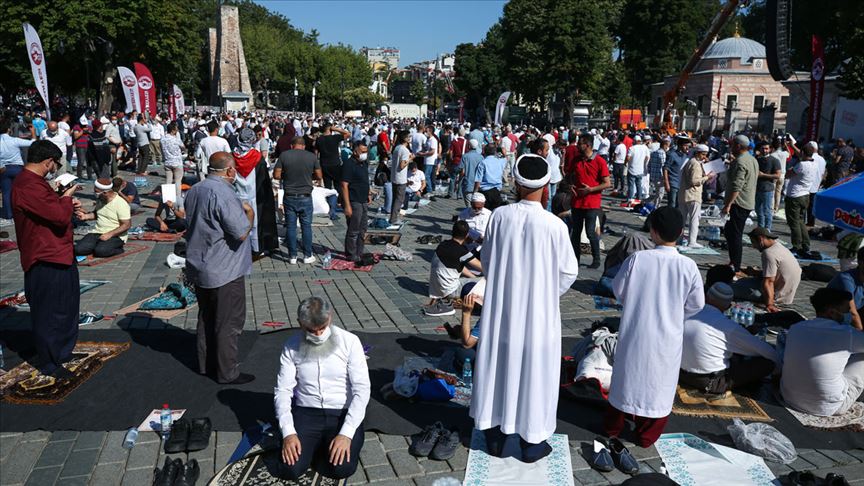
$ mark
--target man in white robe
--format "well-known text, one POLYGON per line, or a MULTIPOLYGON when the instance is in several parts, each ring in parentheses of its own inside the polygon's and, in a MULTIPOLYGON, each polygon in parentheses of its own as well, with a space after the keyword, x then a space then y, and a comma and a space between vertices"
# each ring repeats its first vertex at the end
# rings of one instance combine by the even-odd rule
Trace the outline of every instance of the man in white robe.
POLYGON ((529 153, 516 161, 513 175, 521 200, 493 211, 486 230, 481 260, 487 279, 482 317, 485 328, 477 350, 470 415, 475 419, 475 428, 485 431, 490 453, 500 456, 505 434, 518 434, 521 438, 521 461, 534 463, 552 451, 546 440, 555 432, 561 352, 561 328, 559 299, 578 277, 578 265, 565 224, 541 205, 543 190, 550 178, 548 163, 541 157, 529 153))
POLYGON ((652 212, 649 217, 652 241, 657 245, 655 249, 636 252, 624 261, 613 283, 613 291, 623 307, 604 428, 608 437, 619 437, 624 429, 626 416, 635 420, 635 443, 642 447, 650 447, 662 433, 672 409, 682 355, 684 321, 701 310, 704 304, 704 294, 701 276, 694 261, 678 253, 675 244, 683 230, 683 217, 678 210, 669 206, 665 206, 652 212))

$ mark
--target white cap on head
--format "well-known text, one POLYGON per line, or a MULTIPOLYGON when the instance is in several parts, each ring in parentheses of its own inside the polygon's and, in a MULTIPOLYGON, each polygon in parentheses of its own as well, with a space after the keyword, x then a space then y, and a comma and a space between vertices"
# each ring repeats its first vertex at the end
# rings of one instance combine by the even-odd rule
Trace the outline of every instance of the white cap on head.
POLYGON ((469 143, 471 147, 471 149, 476 149, 479 147, 479 143, 478 140, 474 139, 470 139, 469 143))
POLYGON ((551 172, 548 167, 548 164, 544 158, 536 154, 532 154, 528 153, 521 156, 517 159, 513 167, 514 180, 521 186, 530 189, 538 189, 548 184, 551 177, 551 172), (520 165, 526 159, 530 159, 535 158, 543 162, 543 163, 546 168, 546 172, 544 176, 538 179, 528 179, 520 173, 520 165))
POLYGON ((473 202, 480 202, 485 203, 486 201, 485 195, 479 192, 474 192, 470 197, 470 201, 473 202))
POLYGON ((637 134, 634 138, 635 143, 636 142, 640 142, 642 141, 642 137, 638 135, 637 134))
POLYGON ((703 144, 697 144, 694 149, 696 153, 698 153, 702 152, 707 153, 709 152, 709 148, 707 145, 703 144))
POLYGON ((592 135, 596 135, 597 134, 597 130, 593 128, 588 132, 592 135))
POLYGON ((809 146, 813 147, 813 148, 818 150, 818 143, 815 141, 810 141, 806 144, 809 146))
POLYGON ((716 282, 709 290, 707 296, 719 304, 726 306, 731 305, 734 295, 732 288, 727 284, 723 282, 716 282))

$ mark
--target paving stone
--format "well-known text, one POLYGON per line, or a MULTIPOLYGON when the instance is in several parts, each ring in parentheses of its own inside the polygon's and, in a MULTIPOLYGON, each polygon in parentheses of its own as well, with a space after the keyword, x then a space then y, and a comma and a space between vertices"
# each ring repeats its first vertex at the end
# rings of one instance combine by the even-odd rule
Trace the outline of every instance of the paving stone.
POLYGON ((213 459, 204 459, 202 460, 198 460, 199 467, 201 472, 201 479, 208 479, 214 476, 215 472, 215 467, 213 459))
POLYGON ((216 447, 231 446, 236 448, 242 438, 242 432, 215 432, 216 440, 216 447))
POLYGON ((765 463, 775 476, 779 477, 793 471, 790 467, 782 463, 775 462, 766 460, 765 463))
POLYGON ((61 477, 89 476, 96 465, 100 452, 98 449, 87 449, 89 450, 74 451, 69 455, 61 472, 61 477))
POLYGON ((398 477, 403 478, 409 478, 423 474, 423 470, 415 457, 409 454, 407 450, 396 450, 387 453, 388 458, 398 477))
POLYGON ((847 453, 857 458, 859 461, 864 462, 864 448, 858 448, 860 449, 856 449, 846 450, 846 454, 847 453))
POLYGON ((385 465, 389 463, 385 452, 380 442, 376 441, 365 442, 360 453, 360 461, 364 467, 385 465))
POLYGON ((122 463, 111 463, 109 464, 98 464, 94 470, 89 483, 90 486, 118 486, 122 481, 125 465, 122 463))
POLYGON ((406 441, 405 437, 397 435, 393 435, 379 434, 379 438, 382 445, 385 451, 389 451, 399 449, 407 449, 408 445, 408 441, 406 441))
POLYGON ((51 466, 53 467, 34 468, 27 479, 26 486, 41 486, 54 484, 59 476, 62 466, 51 466))
POLYGON ((574 478, 578 484, 587 485, 611 484, 604 475, 593 469, 582 469, 574 472, 574 478))
POLYGON ((362 467, 358 467, 354 474, 346 480, 347 485, 351 485, 366 484, 368 481, 364 470, 362 467))
POLYGON ((469 449, 463 446, 459 446, 456 451, 453 457, 447 461, 450 467, 455 471, 463 470, 467 468, 467 464, 469 449))
POLYGON ((443 472, 447 472, 451 471, 450 465, 445 461, 439 461, 428 459, 423 459, 418 461, 420 465, 427 474, 443 472))
POLYGON ((370 483, 374 483, 380 481, 396 479, 396 474, 393 468, 388 463, 383 465, 379 465, 367 467, 364 467, 365 472, 370 483))
POLYGON ((17 484, 24 483, 45 446, 45 441, 38 441, 36 442, 26 442, 18 444, 14 450, 9 455, 0 468, 0 484, 17 484))
POLYGON ((89 476, 75 476, 77 477, 62 478, 58 479, 54 486, 87 486, 89 481, 89 476))
POLYGON ((151 468, 155 467, 158 456, 161 443, 159 442, 153 442, 149 443, 137 444, 130 452, 127 464, 127 468, 131 469, 144 467, 151 468))
POLYGON ((235 446, 224 446, 220 447, 217 447, 215 453, 215 467, 218 469, 222 467, 228 463, 228 461, 236 448, 235 446))
POLYGON ((92 449, 100 449, 102 446, 107 436, 107 432, 93 431, 86 431, 80 433, 73 448, 74 451, 92 449))
POLYGON ((51 434, 49 441, 52 442, 61 441, 74 440, 78 438, 79 432, 75 431, 56 431, 51 434))
POLYGON ((823 469, 813 470, 814 474, 820 477, 823 477, 832 472, 839 475, 843 475, 851 484, 864 484, 864 464, 858 464, 843 466, 831 467, 823 469))
POLYGON ((23 434, 18 433, 16 434, 12 434, 0 436, 0 461, 5 460, 19 442, 23 434))
POLYGON ((831 459, 826 456, 815 450, 809 449, 799 449, 798 451, 799 457, 803 458, 808 462, 814 465, 818 469, 829 467, 835 463, 831 459))
POLYGON ((205 449, 198 451, 190 452, 188 455, 189 459, 196 459, 200 461, 204 460, 208 460, 213 461, 215 454, 215 441, 211 439, 205 449))
POLYGON ((150 484, 153 482, 153 468, 140 468, 138 469, 131 469, 126 471, 123 475, 122 486, 140 486, 150 484))
MULTIPOLYGON (((125 464, 129 455, 130 451, 122 446, 122 442, 125 436, 125 431, 113 431, 108 433, 108 435, 99 455, 98 464, 114 463, 119 462, 125 464)), ((135 447, 140 446, 140 443, 136 443, 135 447)))
POLYGON ((38 468, 41 467, 58 466, 63 465, 67 458, 74 444, 72 441, 64 441, 60 442, 49 442, 43 450, 38 460, 34 466, 38 468))
POLYGON ((798 471, 810 470, 817 469, 814 465, 806 460, 799 452, 799 454, 795 461, 787 465, 792 469, 798 471))
POLYGON ((855 464, 861 462, 858 458, 845 452, 841 450, 828 450, 818 449, 818 452, 832 460, 836 465, 844 465, 855 464))

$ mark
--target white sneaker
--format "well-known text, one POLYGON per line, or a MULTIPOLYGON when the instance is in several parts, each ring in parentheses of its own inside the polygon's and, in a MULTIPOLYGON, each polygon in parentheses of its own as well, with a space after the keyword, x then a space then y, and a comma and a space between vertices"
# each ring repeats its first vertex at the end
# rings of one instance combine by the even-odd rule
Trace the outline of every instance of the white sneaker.
POLYGON ((289 264, 293 265, 297 264, 298 260, 296 257, 293 257, 289 259, 289 264))
POLYGON ((306 264, 312 264, 316 262, 317 260, 315 256, 314 255, 303 259, 303 263, 306 264))

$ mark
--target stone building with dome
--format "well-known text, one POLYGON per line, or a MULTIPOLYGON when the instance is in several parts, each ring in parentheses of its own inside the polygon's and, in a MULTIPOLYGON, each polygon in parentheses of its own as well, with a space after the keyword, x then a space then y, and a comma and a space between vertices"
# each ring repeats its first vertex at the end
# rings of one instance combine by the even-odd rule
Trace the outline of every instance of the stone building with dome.
MULTIPOLYGON (((689 77, 684 90, 677 100, 676 127, 690 130, 719 128, 729 133, 749 126, 764 132, 784 129, 789 102, 789 89, 771 77, 767 63, 765 46, 753 40, 741 37, 736 32, 736 36, 713 42, 689 77)), ((651 85, 652 98, 647 112, 651 114, 662 112, 662 101, 664 93, 674 88, 679 74, 668 75, 663 81, 651 85)))

